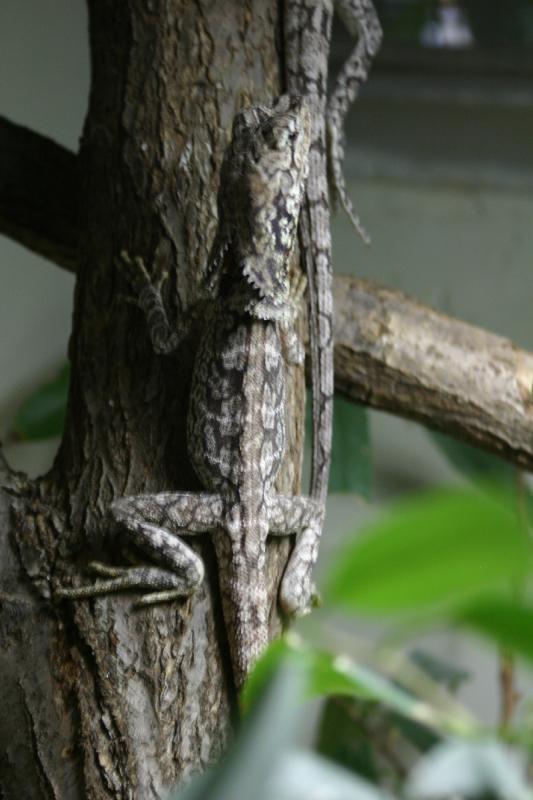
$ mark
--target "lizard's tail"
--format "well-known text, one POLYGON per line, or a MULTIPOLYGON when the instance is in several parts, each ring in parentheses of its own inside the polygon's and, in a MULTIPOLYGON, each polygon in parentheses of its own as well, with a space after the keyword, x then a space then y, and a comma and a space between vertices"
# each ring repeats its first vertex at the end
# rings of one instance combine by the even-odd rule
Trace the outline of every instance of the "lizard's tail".
POLYGON ((269 640, 268 622, 270 605, 267 592, 263 557, 246 558, 246 553, 236 552, 229 537, 226 532, 221 532, 213 538, 219 566, 219 587, 235 686, 240 691, 253 666, 268 644, 269 640))

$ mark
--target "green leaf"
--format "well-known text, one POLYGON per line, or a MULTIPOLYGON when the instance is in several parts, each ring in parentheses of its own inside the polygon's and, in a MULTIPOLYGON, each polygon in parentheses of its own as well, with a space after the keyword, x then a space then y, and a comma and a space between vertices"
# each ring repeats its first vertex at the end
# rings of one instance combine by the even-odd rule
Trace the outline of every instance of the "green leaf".
POLYGON ((55 377, 38 387, 23 403, 18 410, 12 428, 12 435, 19 439, 26 441, 38 440, 61 435, 64 425, 67 401, 69 380, 69 368, 66 364, 55 377))
POLYGON ((471 718, 456 712, 451 713, 435 707, 421 700, 377 672, 344 656, 335 655, 300 642, 293 635, 277 641, 269 647, 256 666, 245 687, 243 698, 244 709, 248 711, 262 694, 271 674, 275 673, 280 664, 287 663, 294 665, 304 677, 302 685, 305 697, 327 696, 346 696, 372 702, 379 702, 405 717, 438 730, 459 733, 470 733, 474 730, 471 718))
POLYGON ((269 683, 284 662, 289 663, 299 662, 297 669, 307 669, 307 665, 302 667, 302 661, 297 649, 290 645, 288 636, 273 641, 258 659, 241 692, 240 701, 241 710, 245 713, 249 713, 260 701, 267 688, 269 683))
POLYGON ((458 623, 473 629, 507 649, 533 662, 533 609, 519 602, 515 602, 502 597, 494 597, 479 601, 459 611, 455 618, 458 623))
POLYGON ((286 751, 296 731, 298 720, 296 712, 299 699, 302 695, 302 668, 295 662, 283 661, 270 677, 246 719, 241 732, 227 757, 206 775, 201 776, 182 791, 175 795, 175 800, 229 800, 252 797, 256 800, 274 800, 268 788, 269 780, 277 762, 286 751))
POLYGON ((531 548, 514 515, 495 499, 497 492, 491 497, 473 491, 450 490, 429 493, 398 505, 385 517, 366 528, 364 534, 354 534, 354 540, 336 559, 324 597, 324 605, 338 606, 371 614, 394 613, 409 611, 442 612, 444 607, 456 606, 475 595, 526 574, 531 564, 531 548))
POLYGON ((451 797, 478 798, 489 796, 508 800, 531 800, 532 795, 525 781, 523 772, 509 752, 496 742, 477 742, 451 741, 440 744, 426 756, 418 761, 408 782, 407 795, 414 800, 446 800, 451 797))
POLYGON ((447 731, 465 734, 470 734, 475 730, 471 718, 456 712, 451 713, 431 705, 415 696, 387 678, 361 664, 356 663, 346 656, 336 656, 318 651, 310 651, 310 681, 309 688, 311 694, 342 695, 354 697, 366 701, 378 702, 408 719, 442 732, 447 731))
POLYGON ((371 493, 372 466, 368 414, 367 409, 336 395, 334 401, 333 435, 331 472, 329 488, 330 493, 354 493, 368 499, 371 493))
POLYGON ((295 664, 304 676, 302 698, 329 695, 342 695, 355 696, 361 699, 385 702, 400 710, 408 712, 413 701, 409 695, 377 674, 343 656, 337 656, 302 643, 295 636, 288 636, 274 642, 260 658, 246 684, 243 694, 242 701, 244 710, 252 709, 264 692, 266 686, 283 663, 295 664))
POLYGON ((281 647, 274 650, 260 674, 264 690, 244 722, 241 732, 224 759, 212 771, 198 777, 187 787, 174 796, 175 800, 233 800, 237 798, 253 798, 257 800, 306 800, 315 794, 337 800, 394 800, 389 795, 316 756, 292 751, 290 746, 300 722, 297 705, 302 696, 303 664, 298 658, 288 658, 290 648, 285 642, 281 647))
MULTIPOLYGON (((229 796, 238 800, 252 798, 256 800, 308 800, 313 797, 331 800, 395 800, 391 795, 356 777, 332 763, 312 753, 290 750, 266 765, 269 773, 261 783, 253 785, 241 782, 240 777, 248 772, 248 765, 243 761, 238 762, 234 783, 230 789, 236 793, 229 796), (245 787, 251 792, 246 795, 238 793, 245 787)), ((225 789, 219 773, 216 769, 213 773, 196 778, 191 785, 174 796, 173 800, 221 800, 227 796, 219 794, 219 788, 225 789)), ((266 762, 266 757, 262 752, 262 744, 260 740, 254 740, 253 744, 260 758, 266 762)))

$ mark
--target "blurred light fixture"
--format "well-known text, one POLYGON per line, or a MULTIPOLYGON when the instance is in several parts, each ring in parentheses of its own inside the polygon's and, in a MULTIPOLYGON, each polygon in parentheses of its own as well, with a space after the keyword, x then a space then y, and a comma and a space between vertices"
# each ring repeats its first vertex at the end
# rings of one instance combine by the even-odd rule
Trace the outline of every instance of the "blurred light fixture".
POLYGON ((420 41, 423 46, 434 48, 464 48, 471 47, 474 43, 474 38, 465 13, 458 3, 453 0, 440 0, 435 17, 424 24, 420 34, 420 41))

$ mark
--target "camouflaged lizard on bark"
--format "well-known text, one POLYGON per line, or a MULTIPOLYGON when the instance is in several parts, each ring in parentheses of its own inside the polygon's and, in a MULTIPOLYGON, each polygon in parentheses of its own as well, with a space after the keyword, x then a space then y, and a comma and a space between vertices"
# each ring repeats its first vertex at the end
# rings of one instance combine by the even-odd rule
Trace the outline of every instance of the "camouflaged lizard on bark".
MULTIPOLYGON (((292 328, 302 289, 293 293, 289 280, 289 268, 308 165, 310 122, 308 103, 300 97, 284 95, 270 108, 262 105, 242 110, 235 118, 232 137, 222 166, 219 195, 219 224, 210 262, 210 279, 217 287, 213 313, 204 330, 195 360, 188 416, 188 453, 206 493, 168 492, 120 498, 111 505, 111 517, 126 529, 134 543, 162 566, 115 567, 94 563, 91 568, 103 579, 92 585, 59 589, 59 597, 79 598, 132 588, 149 590, 139 603, 150 604, 192 594, 203 580, 203 563, 181 536, 210 533, 217 557, 220 589, 235 683, 241 686, 252 664, 268 642, 269 599, 265 580, 266 536, 300 534, 314 527, 319 516, 317 505, 311 498, 277 495, 274 484, 285 450, 284 350, 289 359, 302 361, 303 353, 292 328)), ((179 344, 180 332, 169 324, 158 284, 153 284, 140 258, 131 260, 123 253, 122 264, 137 288, 137 303, 145 313, 155 351, 170 352, 179 344)), ((310 586, 289 568, 281 580, 280 605, 289 614, 303 609, 309 601, 310 586)))
POLYGON ((343 123, 349 106, 355 99, 381 43, 382 33, 378 17, 371 0, 285 0, 284 23, 284 54, 287 92, 303 95, 311 106, 311 136, 308 177, 299 220, 300 247, 308 284, 311 368, 313 407, 313 442, 310 496, 315 499, 320 510, 317 523, 296 540, 285 575, 297 575, 301 584, 310 585, 325 514, 331 456, 333 396, 333 312, 329 194, 343 206, 353 224, 364 240, 369 241, 346 193, 342 169, 344 150, 343 123), (334 91, 328 100, 327 93, 328 64, 332 21, 334 7, 351 34, 357 38, 356 46, 337 77, 334 91))

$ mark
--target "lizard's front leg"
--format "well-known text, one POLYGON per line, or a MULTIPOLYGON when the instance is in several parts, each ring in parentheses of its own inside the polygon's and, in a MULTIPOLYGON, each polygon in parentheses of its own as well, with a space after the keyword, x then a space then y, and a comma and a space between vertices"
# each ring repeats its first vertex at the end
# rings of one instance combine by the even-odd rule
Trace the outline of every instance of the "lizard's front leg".
POLYGON ((168 317, 161 291, 168 276, 156 257, 156 264, 157 276, 152 279, 142 258, 138 256, 131 258, 126 251, 122 251, 116 262, 117 267, 126 278, 134 294, 126 299, 142 310, 146 320, 154 351, 159 354, 169 354, 175 351, 179 345, 184 335, 186 327, 181 315, 173 326, 168 317))
POLYGON ((141 606, 191 595, 203 581, 204 571, 201 559, 177 534, 196 534, 213 530, 219 522, 222 512, 222 504, 219 495, 188 493, 160 493, 121 498, 111 505, 111 515, 115 521, 124 527, 134 544, 161 566, 114 567, 97 563, 92 565, 92 571, 108 578, 88 585, 70 588, 62 587, 55 591, 58 597, 75 599, 134 589, 148 589, 149 593, 138 602, 141 606))
POLYGON ((297 319, 301 309, 301 301, 307 285, 307 280, 305 275, 299 275, 291 281, 286 317, 282 322, 280 329, 284 346, 287 362, 292 365, 300 365, 304 363, 305 357, 305 349, 295 329, 297 319))

